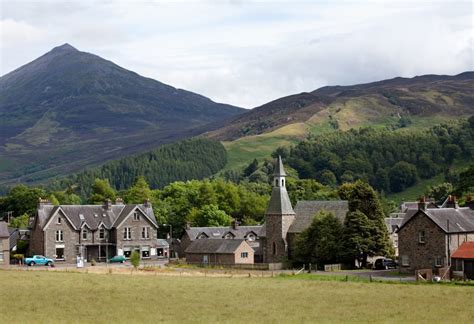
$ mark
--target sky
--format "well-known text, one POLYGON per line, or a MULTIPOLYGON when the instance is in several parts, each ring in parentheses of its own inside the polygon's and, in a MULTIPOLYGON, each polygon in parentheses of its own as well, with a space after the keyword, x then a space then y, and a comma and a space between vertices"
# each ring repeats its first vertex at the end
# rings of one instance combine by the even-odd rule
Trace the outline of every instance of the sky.
POLYGON ((235 0, 222 1, 102 0, 0 0, 0 76, 5 74, 31 61, 59 45, 68 43, 80 50, 96 54, 128 69, 176 87, 199 93, 216 101, 251 108, 287 95, 314 90, 325 85, 346 85, 369 82, 401 76, 408 77, 425 74, 455 74, 474 69, 474 17, 472 1, 403 1, 317 1, 297 0, 293 1, 235 0))

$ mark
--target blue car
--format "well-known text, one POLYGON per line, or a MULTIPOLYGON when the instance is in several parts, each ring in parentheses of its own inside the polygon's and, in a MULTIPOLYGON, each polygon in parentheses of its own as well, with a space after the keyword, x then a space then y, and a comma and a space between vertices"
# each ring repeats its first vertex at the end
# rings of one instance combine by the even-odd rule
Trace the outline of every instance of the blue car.
POLYGON ((34 256, 29 258, 25 258, 24 263, 28 265, 28 266, 41 265, 50 266, 54 266, 54 260, 50 259, 40 255, 34 255, 34 256))

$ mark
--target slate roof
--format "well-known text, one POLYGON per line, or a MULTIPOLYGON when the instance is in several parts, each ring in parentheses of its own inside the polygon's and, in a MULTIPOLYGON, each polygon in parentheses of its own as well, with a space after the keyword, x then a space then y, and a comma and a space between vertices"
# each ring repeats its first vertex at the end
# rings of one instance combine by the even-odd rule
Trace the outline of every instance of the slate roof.
POLYGON ((282 161, 281 156, 278 156, 278 158, 275 164, 274 175, 277 176, 285 176, 287 175, 284 169, 284 167, 282 161))
POLYGON ((18 241, 20 237, 20 233, 19 229, 10 227, 8 228, 10 236, 9 239, 9 249, 11 250, 16 246, 18 241))
POLYGON ((40 228, 44 227, 51 216, 57 211, 64 214, 65 217, 70 220, 74 227, 78 230, 84 222, 92 231, 97 229, 102 222, 106 228, 110 229, 118 224, 137 207, 144 213, 147 214, 150 220, 156 227, 158 226, 152 209, 150 205, 145 206, 144 204, 128 205, 111 205, 111 209, 107 209, 102 205, 62 205, 56 206, 49 204, 45 204, 37 211, 37 220, 40 224, 40 228))
POLYGON ((474 242, 464 242, 451 256, 452 258, 463 259, 474 259, 474 242))
POLYGON ((384 219, 385 223, 387 229, 390 234, 394 233, 398 227, 402 224, 405 214, 406 213, 395 213, 400 216, 396 217, 392 217, 393 214, 389 214, 392 216, 384 219))
POLYGON ((191 240, 196 240, 199 234, 203 233, 206 234, 209 239, 223 239, 224 235, 230 232, 234 235, 234 239, 240 240, 246 238, 247 234, 251 232, 255 233, 259 237, 264 235, 264 231, 262 231, 263 225, 249 226, 242 226, 238 225, 235 230, 233 227, 191 227, 185 230, 187 234, 191 240))
MULTIPOLYGON (((400 207, 401 212, 405 212, 409 210, 418 210, 418 202, 416 201, 414 202, 403 202, 400 207)), ((427 208, 431 209, 435 208, 439 208, 438 207, 434 201, 435 200, 429 199, 426 200, 427 204, 427 208)))
POLYGON ((285 186, 281 187, 273 187, 271 196, 266 212, 267 215, 290 215, 295 214, 293 209, 285 186))
POLYGON ((10 237, 10 233, 9 232, 7 223, 3 221, 0 221, 0 238, 8 238, 10 237))
POLYGON ((331 212, 342 222, 343 222, 349 209, 348 205, 348 201, 338 200, 340 201, 298 201, 295 208, 296 216, 294 221, 290 227, 288 233, 300 233, 310 226, 315 216, 319 211, 323 210, 331 212))
POLYGON ((185 251, 185 253, 198 253, 221 254, 232 254, 238 249, 241 244, 247 244, 245 240, 239 239, 240 240, 232 239, 213 240, 205 239, 200 239, 191 243, 185 251))
POLYGON ((474 210, 467 207, 460 208, 443 208, 420 210, 408 210, 402 223, 398 231, 402 229, 407 223, 419 213, 423 213, 445 232, 448 233, 457 233, 474 232, 474 210))

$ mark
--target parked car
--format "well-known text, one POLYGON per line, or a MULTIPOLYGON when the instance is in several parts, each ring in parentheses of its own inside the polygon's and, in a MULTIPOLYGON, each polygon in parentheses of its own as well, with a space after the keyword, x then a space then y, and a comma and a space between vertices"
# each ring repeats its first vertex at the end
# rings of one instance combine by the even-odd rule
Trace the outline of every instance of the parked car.
POLYGON ((124 263, 126 260, 125 256, 115 256, 111 258, 110 258, 108 262, 111 263, 124 263))
POLYGON ((397 262, 392 259, 388 258, 380 258, 375 261, 374 266, 375 269, 382 269, 397 268, 398 265, 397 262))
POLYGON ((54 260, 45 257, 40 255, 34 255, 34 256, 27 258, 25 258, 24 263, 29 266, 40 265, 50 266, 54 266, 54 260))

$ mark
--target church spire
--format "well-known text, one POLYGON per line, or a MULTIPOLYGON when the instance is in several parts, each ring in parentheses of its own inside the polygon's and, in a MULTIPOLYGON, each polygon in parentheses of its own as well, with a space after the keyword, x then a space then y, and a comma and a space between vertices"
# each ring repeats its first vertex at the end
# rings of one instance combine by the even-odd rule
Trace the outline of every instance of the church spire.
POLYGON ((294 214, 290 200, 288 194, 286 190, 286 173, 284 169, 281 157, 280 155, 275 162, 273 186, 272 193, 266 213, 266 214, 279 215, 294 214))
POLYGON ((274 174, 275 177, 280 176, 280 177, 284 177, 287 175, 284 169, 282 161, 281 156, 279 155, 275 165, 274 174))

